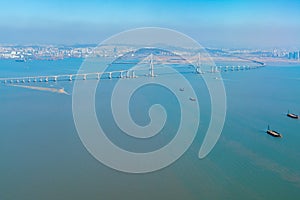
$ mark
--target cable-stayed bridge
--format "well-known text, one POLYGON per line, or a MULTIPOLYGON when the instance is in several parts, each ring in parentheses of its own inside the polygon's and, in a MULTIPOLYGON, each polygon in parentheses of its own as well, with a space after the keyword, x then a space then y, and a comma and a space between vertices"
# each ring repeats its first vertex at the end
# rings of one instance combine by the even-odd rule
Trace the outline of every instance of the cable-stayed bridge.
MULTIPOLYGON (((0 83, 5 84, 21 83, 42 82, 49 82, 81 80, 86 80, 106 78, 108 79, 119 78, 136 78, 136 72, 141 71, 149 71, 144 76, 155 77, 155 69, 163 68, 157 65, 172 64, 177 64, 173 61, 166 61, 168 60, 160 61, 159 59, 155 60, 153 55, 151 54, 148 59, 144 59, 143 61, 139 62, 134 62, 120 61, 113 63, 118 65, 127 64, 146 64, 148 67, 148 69, 139 69, 141 68, 131 69, 117 70, 101 72, 78 73, 70 74, 43 75, 36 76, 14 77, 10 77, 0 78, 0 83)), ((201 63, 200 54, 196 58, 194 64, 188 64, 193 69, 191 73, 201 74, 210 73, 215 73, 228 72, 249 70, 264 67, 266 64, 259 62, 255 61, 256 65, 220 65, 208 66, 204 67, 201 63)))

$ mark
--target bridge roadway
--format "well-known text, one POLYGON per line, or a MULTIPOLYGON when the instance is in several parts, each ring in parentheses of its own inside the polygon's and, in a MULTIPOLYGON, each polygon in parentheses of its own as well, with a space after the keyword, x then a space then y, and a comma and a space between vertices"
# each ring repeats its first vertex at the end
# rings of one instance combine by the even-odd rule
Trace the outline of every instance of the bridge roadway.
MULTIPOLYGON (((75 74, 62 74, 54 75, 32 76, 20 77, 4 78, 0 78, 0 83, 16 83, 45 82, 54 81, 52 82, 63 81, 81 80, 94 79, 100 79, 103 74, 109 79, 116 78, 114 77, 121 78, 136 78, 135 72, 141 70, 145 71, 145 69, 132 69, 130 70, 123 70, 104 72, 83 73, 75 74)), ((253 66, 245 65, 236 65, 228 66, 230 65, 220 66, 212 66, 208 72, 208 70, 204 71, 200 65, 195 65, 197 66, 192 65, 195 70, 194 72, 198 74, 211 73, 227 72, 247 70, 259 68, 265 66, 264 64, 262 65, 257 65, 253 66)), ((148 76, 154 77, 154 65, 150 63, 149 72, 148 76)), ((156 66, 155 69, 160 68, 156 66)))

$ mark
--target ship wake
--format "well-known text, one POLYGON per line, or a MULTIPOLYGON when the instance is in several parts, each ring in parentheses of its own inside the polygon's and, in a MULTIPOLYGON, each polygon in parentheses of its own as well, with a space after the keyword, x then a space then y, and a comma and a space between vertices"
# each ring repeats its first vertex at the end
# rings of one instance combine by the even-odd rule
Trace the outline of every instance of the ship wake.
POLYGON ((70 95, 69 93, 64 90, 64 88, 57 89, 59 88, 43 87, 32 86, 24 85, 20 85, 10 84, 9 86, 24 88, 29 89, 41 91, 45 91, 55 93, 70 95))

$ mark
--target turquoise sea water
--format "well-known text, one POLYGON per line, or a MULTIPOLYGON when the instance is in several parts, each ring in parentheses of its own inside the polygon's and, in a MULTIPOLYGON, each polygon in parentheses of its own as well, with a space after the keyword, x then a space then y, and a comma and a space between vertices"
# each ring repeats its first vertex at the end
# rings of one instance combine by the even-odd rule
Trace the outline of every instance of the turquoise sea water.
MULTIPOLYGON (((300 199, 300 154, 299 150, 300 138, 300 120, 293 120, 285 116, 288 109, 296 113, 300 113, 300 67, 276 67, 268 66, 260 69, 236 72, 222 73, 227 95, 227 117, 221 137, 214 149, 205 159, 198 159, 198 154, 209 119, 209 103, 207 91, 203 82, 195 79, 194 75, 187 75, 191 82, 196 83, 196 89, 201 109, 201 124, 196 138, 186 153, 178 160, 170 166, 156 172, 145 174, 128 174, 116 171, 107 167, 96 160, 90 155, 82 144, 77 134, 73 120, 72 111, 72 96, 9 86, 0 84, 0 199, 7 200, 23 199, 27 200, 50 199, 205 199, 300 199), (283 138, 273 138, 265 133, 268 124, 275 129, 283 134, 283 138)), ((32 75, 49 75, 61 73, 75 73, 79 67, 82 61, 77 59, 70 59, 59 61, 32 61, 24 63, 0 60, 0 77, 12 77, 32 75)), ((142 102, 131 108, 134 112, 133 117, 141 124, 147 124, 147 111, 142 107, 156 101, 151 92, 151 88, 146 89, 146 93, 136 93, 136 100, 142 102)), ((167 136, 152 142, 146 149, 158 148, 173 138, 172 131, 178 127, 176 117, 171 117, 166 130, 167 136)), ((99 102, 97 113, 102 116, 107 129, 111 128, 112 134, 111 139, 122 146, 126 147, 126 142, 118 136, 113 134, 115 130, 110 123, 106 123, 107 116, 101 112, 104 106, 99 102)), ((64 88, 67 92, 72 93, 72 82, 65 81, 54 83, 30 83, 34 86, 64 88)), ((166 92, 158 90, 161 94, 159 103, 167 105, 166 109, 173 111, 178 106, 175 100, 166 92)), ((139 146, 136 141, 130 144, 130 150, 140 150, 145 144, 139 146)), ((101 90, 97 94, 100 99, 105 97, 106 91, 101 90)), ((106 80, 105 85, 113 84, 115 80, 106 80)))

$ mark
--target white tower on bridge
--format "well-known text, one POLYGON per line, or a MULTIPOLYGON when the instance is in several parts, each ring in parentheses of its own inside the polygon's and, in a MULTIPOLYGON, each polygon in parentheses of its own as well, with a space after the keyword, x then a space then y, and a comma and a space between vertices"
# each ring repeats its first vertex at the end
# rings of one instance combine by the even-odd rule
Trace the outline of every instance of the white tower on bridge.
POLYGON ((153 55, 151 52, 150 57, 150 62, 149 75, 150 77, 154 77, 155 76, 154 73, 154 68, 153 59, 153 55))
POLYGON ((200 55, 201 57, 200 53, 199 51, 196 64, 196 73, 198 74, 202 74, 203 73, 201 69, 201 59, 200 55))

